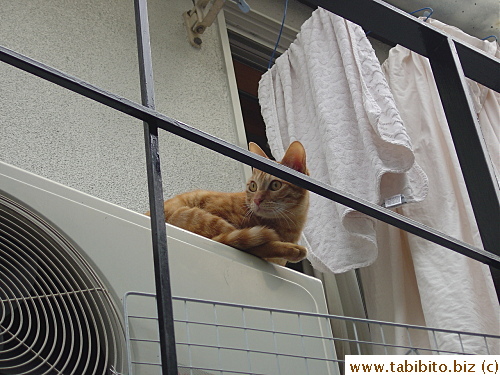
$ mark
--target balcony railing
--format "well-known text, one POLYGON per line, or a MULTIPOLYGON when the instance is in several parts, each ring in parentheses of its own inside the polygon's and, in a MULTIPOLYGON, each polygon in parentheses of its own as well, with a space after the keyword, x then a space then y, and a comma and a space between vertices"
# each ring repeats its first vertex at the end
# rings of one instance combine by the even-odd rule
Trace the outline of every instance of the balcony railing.
POLYGON ((236 160, 276 176, 327 198, 493 267, 500 268, 500 232, 497 227, 500 219, 499 190, 490 160, 482 139, 477 119, 472 109, 465 78, 468 77, 496 91, 500 91, 500 77, 489 72, 498 71, 500 61, 470 46, 379 0, 309 1, 312 6, 320 6, 358 24, 371 31, 371 35, 402 45, 429 58, 448 121, 483 243, 484 249, 477 248, 394 212, 322 183, 250 152, 158 112, 154 108, 154 96, 151 54, 146 0, 135 0, 137 34, 141 83, 142 105, 106 91, 6 48, 0 46, 0 60, 88 98, 143 121, 145 137, 156 284, 163 374, 177 374, 173 316, 167 253, 166 228, 163 213, 163 195, 159 156, 158 129, 162 129, 236 160))

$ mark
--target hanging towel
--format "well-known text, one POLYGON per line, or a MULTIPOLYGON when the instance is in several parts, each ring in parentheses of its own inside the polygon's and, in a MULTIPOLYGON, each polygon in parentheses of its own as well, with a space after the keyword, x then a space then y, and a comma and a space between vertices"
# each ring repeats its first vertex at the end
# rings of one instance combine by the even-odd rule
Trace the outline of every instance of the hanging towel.
MULTIPOLYGON (((500 309, 489 268, 484 264, 430 242, 388 226, 381 225, 377 233, 381 250, 380 259, 370 267, 361 270, 361 276, 364 287, 368 313, 371 318, 411 324, 421 324, 446 329, 500 335, 500 309)), ((401 114, 414 145, 416 160, 429 176, 429 195, 421 204, 403 206, 398 209, 402 214, 477 247, 483 248, 453 142, 428 59, 401 46, 392 48, 383 68, 401 114)), ((482 132, 497 175, 500 170, 500 142, 500 94, 472 81, 467 80, 482 132)), ((500 354, 500 344, 490 339, 486 350, 484 338, 471 336, 461 337, 452 334, 439 333, 430 338, 432 344, 444 351, 455 351, 479 354, 500 354)), ((431 24, 496 57, 500 57, 497 43, 482 41, 439 21, 430 19, 431 24)))
MULTIPOLYGON (((412 146, 372 47, 361 27, 319 7, 303 25, 296 39, 270 70, 263 75, 259 84, 259 98, 271 151, 278 160, 291 141, 298 140, 304 144, 311 177, 376 204, 383 204, 386 199, 403 193, 406 202, 418 202, 425 198, 427 191, 426 176, 414 161, 412 146)), ((308 258, 317 270, 339 273, 371 264, 377 257, 375 219, 312 193, 308 220, 304 230, 305 244, 310 250, 308 258)))

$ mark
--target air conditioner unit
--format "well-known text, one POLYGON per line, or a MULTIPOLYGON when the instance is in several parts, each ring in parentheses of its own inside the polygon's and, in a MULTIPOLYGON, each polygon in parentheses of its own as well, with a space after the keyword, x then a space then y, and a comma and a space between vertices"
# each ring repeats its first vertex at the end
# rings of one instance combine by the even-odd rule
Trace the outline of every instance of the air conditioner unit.
MULTIPOLYGON (((159 374, 158 338, 154 297, 155 290, 149 218, 4 163, 0 163, 0 374, 159 374)), ((334 353, 323 344, 322 337, 332 337, 329 325, 314 318, 300 317, 297 328, 297 316, 280 317, 279 312, 262 309, 250 312, 239 305, 316 313, 327 313, 325 298, 320 281, 283 267, 275 266, 255 257, 169 225, 167 229, 172 289, 178 341, 178 362, 193 374, 213 374, 217 366, 222 366, 230 373, 307 373, 299 369, 305 366, 310 373, 337 373, 334 353), (295 346, 295 341, 304 350, 314 354, 298 363, 297 355, 282 356, 282 346, 295 346), (221 301, 228 305, 217 305, 209 301, 221 301), (301 332, 295 339, 293 332, 296 328, 301 332), (237 334, 235 321, 240 321, 237 334), (196 336, 203 342, 195 344, 196 336), (281 331, 276 331, 273 326, 280 326, 281 331), (290 366, 299 372, 290 371, 290 366)))

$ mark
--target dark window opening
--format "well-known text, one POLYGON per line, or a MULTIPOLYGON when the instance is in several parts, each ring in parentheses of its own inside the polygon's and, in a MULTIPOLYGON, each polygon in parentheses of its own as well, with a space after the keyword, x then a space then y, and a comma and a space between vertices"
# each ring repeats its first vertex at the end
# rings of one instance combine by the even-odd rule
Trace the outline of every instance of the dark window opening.
POLYGON ((233 62, 241 107, 247 141, 256 143, 271 157, 271 153, 266 135, 265 124, 261 112, 258 96, 258 85, 261 77, 264 72, 258 69, 233 58, 233 62))
MULTIPOLYGON (((248 142, 255 142, 264 150, 269 157, 274 159, 270 150, 266 133, 266 129, 264 121, 262 117, 258 96, 258 85, 261 77, 264 72, 256 68, 246 64, 238 60, 233 57, 233 62, 244 123, 246 136, 248 142)), ((301 262, 299 263, 287 263, 287 267, 303 273, 303 267, 301 262)))

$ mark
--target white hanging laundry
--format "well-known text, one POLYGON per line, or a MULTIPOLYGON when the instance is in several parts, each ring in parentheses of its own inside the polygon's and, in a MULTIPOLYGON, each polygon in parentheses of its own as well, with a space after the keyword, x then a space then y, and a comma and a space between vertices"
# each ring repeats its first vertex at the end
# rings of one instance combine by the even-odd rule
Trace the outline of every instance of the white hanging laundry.
MULTIPOLYGON (((384 204, 385 199, 402 194, 407 202, 423 201, 427 193, 427 182, 425 174, 415 162, 411 143, 373 49, 361 27, 320 8, 302 26, 297 38, 271 69, 262 76, 259 86, 259 99, 271 149, 277 159, 281 158, 291 141, 298 140, 305 145, 311 177, 376 204, 384 204)), ((317 270, 339 273, 371 264, 377 258, 377 243, 375 229, 375 219, 312 193, 309 216, 304 233, 310 253, 308 258, 317 270)))
MULTIPOLYGON (((388 320, 413 324, 426 324, 430 327, 500 335, 500 310, 489 268, 481 263, 422 239, 386 225, 379 225, 378 236, 381 252, 379 261, 361 271, 369 315, 375 319, 388 320)), ((429 62, 427 59, 401 46, 392 48, 383 68, 408 132, 412 139, 416 161, 428 175, 429 193, 425 200, 417 205, 406 205, 398 209, 402 214, 477 247, 483 248, 464 180, 429 62)), ((500 94, 468 79, 469 89, 482 132, 498 178, 500 169, 500 94)), ((486 354, 484 337, 461 338, 453 334, 438 334, 429 340, 441 350, 458 351, 464 350, 469 353, 486 354)), ((496 57, 500 57, 497 43, 482 41, 438 21, 430 19, 431 24, 496 57)), ((500 349, 495 341, 489 340, 489 354, 500 354, 500 349)))

